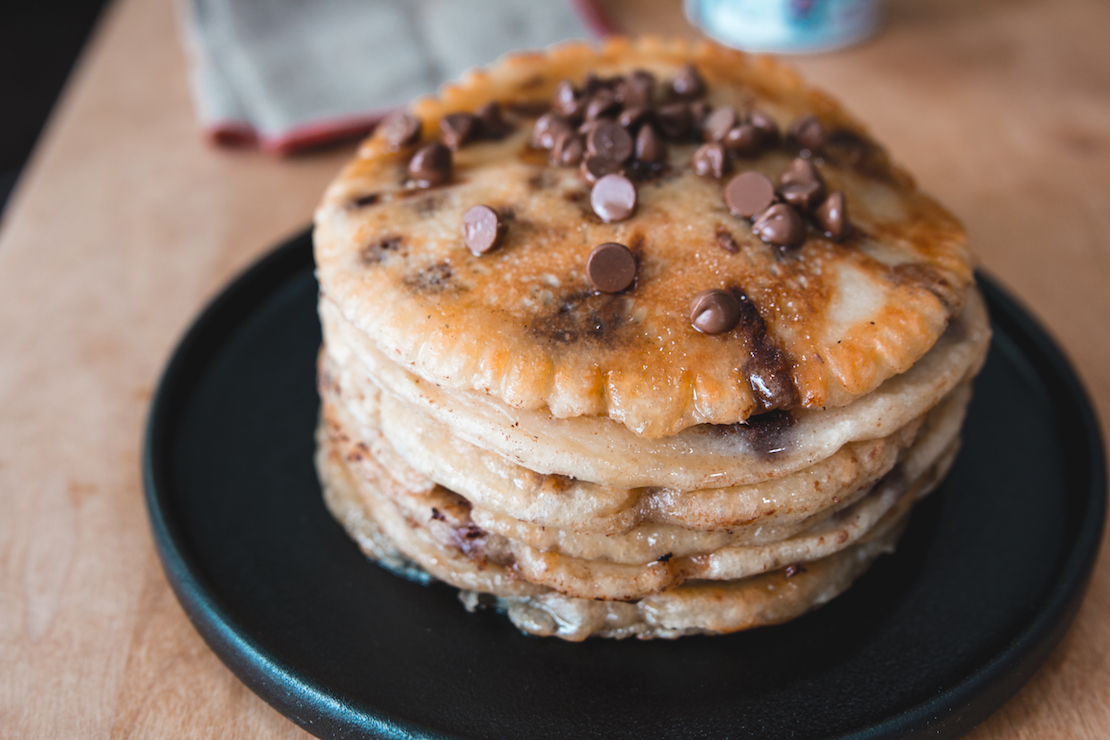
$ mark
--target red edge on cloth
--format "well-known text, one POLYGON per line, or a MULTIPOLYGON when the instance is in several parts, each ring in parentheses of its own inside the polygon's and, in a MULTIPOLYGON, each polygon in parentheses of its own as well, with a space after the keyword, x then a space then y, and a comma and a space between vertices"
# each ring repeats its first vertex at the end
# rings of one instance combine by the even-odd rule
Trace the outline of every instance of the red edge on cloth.
POLYGON ((375 111, 355 116, 317 121, 302 127, 296 128, 275 137, 261 137, 260 144, 263 150, 281 155, 287 155, 301 150, 319 147, 329 144, 363 137, 372 131, 375 127, 390 111, 375 111))
MULTIPOLYGON (((261 135, 246 121, 219 121, 207 127, 205 136, 216 145, 229 148, 246 148, 257 147, 269 153, 285 156, 301 151, 363 137, 368 134, 391 111, 387 110, 341 118, 321 120, 272 137, 261 135)), ((617 30, 603 10, 592 0, 569 0, 570 4, 589 31, 600 37, 613 34, 617 30)))
POLYGON ((216 145, 229 148, 252 148, 258 145, 258 136, 251 125, 242 121, 220 121, 207 127, 205 132, 208 139, 216 145))
POLYGON ((277 136, 262 136, 248 123, 240 121, 221 121, 206 127, 205 135, 214 145, 230 148, 258 148, 267 152, 284 156, 303 150, 363 137, 372 131, 376 124, 390 112, 385 111, 350 117, 321 120, 302 127, 296 128, 277 136))
POLYGON ((588 29, 598 36, 602 37, 616 33, 617 29, 603 9, 593 0, 570 0, 570 3, 588 29))

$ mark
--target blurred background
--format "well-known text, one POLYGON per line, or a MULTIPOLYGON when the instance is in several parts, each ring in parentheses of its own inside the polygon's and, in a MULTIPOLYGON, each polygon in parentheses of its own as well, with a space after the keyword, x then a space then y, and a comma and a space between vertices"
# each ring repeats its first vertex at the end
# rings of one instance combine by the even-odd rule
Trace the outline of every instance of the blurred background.
POLYGON ((79 54, 102 12, 107 0, 38 0, 34 2, 12 2, 0 4, 0 68, 3 72, 3 82, 0 86, 0 162, 0 216, 19 173, 23 168, 79 54))
MULTIPOLYGON (((368 3, 360 0, 176 0, 179 34, 191 60, 191 85, 200 125, 210 140, 226 145, 257 146, 279 154, 361 134, 388 107, 430 90, 469 67, 487 62, 512 47, 541 47, 565 37, 597 37, 610 31, 609 14, 622 18, 622 30, 635 32, 638 16, 682 18, 683 13, 713 37, 740 47, 764 51, 819 51, 864 38, 873 31, 875 0, 564 0, 528 3, 518 0, 388 0, 368 3), (389 75, 365 75, 368 64, 388 65, 389 75), (372 105, 352 104, 352 99, 371 101, 372 105)), ((0 66, 6 76, 0 92, 5 114, 0 122, 0 216, 83 49, 109 4, 108 0, 43 0, 32 3, 6 3, 0 11, 0 66)), ((682 21, 670 33, 689 33, 690 26, 682 21)))

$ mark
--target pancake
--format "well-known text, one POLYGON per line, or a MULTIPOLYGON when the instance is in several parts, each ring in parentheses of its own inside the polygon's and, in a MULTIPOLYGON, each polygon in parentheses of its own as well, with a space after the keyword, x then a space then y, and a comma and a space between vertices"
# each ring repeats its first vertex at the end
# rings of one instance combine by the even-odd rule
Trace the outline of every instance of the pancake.
MULTIPOLYGON (((790 415, 787 430, 773 422, 786 416, 762 414, 758 424, 700 425, 663 439, 644 439, 606 418, 557 419, 549 413, 514 409, 486 395, 456 391, 426 382, 383 356, 365 337, 339 316, 333 302, 325 297, 319 304, 326 335, 336 339, 325 346, 339 367, 349 363, 364 371, 353 375, 355 385, 370 378, 404 404, 418 409, 449 426, 455 436, 537 471, 624 488, 656 485, 685 489, 748 484, 787 474, 826 458, 848 442, 879 438, 926 412, 957 385, 977 373, 986 357, 990 334, 986 308, 976 290, 970 293, 962 312, 932 350, 915 365, 849 406, 825 410, 797 410, 790 415)), ((390 434, 388 414, 385 433, 390 434)))
MULTIPOLYGON (((548 412, 555 418, 606 417, 651 440, 700 424, 730 424, 775 408, 825 408, 845 405, 910 367, 930 349, 961 309, 973 277, 965 238, 957 221, 890 161, 862 126, 833 102, 773 63, 711 45, 614 40, 600 46, 568 45, 546 53, 515 55, 411 106, 428 140, 443 118, 497 99, 509 112, 547 101, 561 79, 582 80, 588 70, 601 78, 643 69, 666 81, 685 63, 695 64, 706 85, 710 105, 763 110, 786 126, 802 115, 817 115, 833 142, 819 168, 830 189, 848 193, 855 235, 843 243, 815 235, 786 260, 726 209, 717 180, 696 175, 688 166, 695 144, 671 144, 665 174, 640 185, 636 215, 625 221, 605 224, 589 207, 589 189, 573 167, 550 167, 528 147, 530 127, 516 117, 510 135, 457 149, 450 185, 424 190, 407 178, 408 150, 392 151, 383 133, 370 138, 327 192, 316 214, 316 261, 327 296, 389 358, 424 380, 450 389, 480 392, 514 408, 548 412), (762 324, 721 337, 691 331, 687 317, 691 297, 708 288, 736 289, 746 296, 762 324), (583 274, 592 247, 617 241, 641 255, 635 291, 622 295, 595 294, 583 274), (475 257, 462 243, 459 227, 465 211, 476 203, 511 212, 511 223, 498 250, 475 257), (768 395, 760 389, 776 373, 785 388, 768 395), (736 252, 718 246, 723 238, 736 252)), ((775 148, 743 165, 778 179, 795 155, 775 148)))
POLYGON ((598 46, 574 44, 506 57, 387 120, 328 188, 316 213, 315 247, 323 341, 319 358, 320 419, 316 463, 327 507, 369 558, 421 584, 439 579, 458 589, 465 608, 495 607, 525 632, 577 641, 590 636, 656 638, 722 633, 790 620, 836 596, 898 540, 916 501, 936 488, 955 460, 975 377, 985 360, 991 332, 962 229, 839 104, 773 62, 703 43, 610 39, 598 46))
MULTIPOLYGON (((562 530, 572 529, 580 542, 587 533, 605 547, 619 547, 624 541, 651 541, 656 551, 652 558, 682 549, 676 545, 680 537, 701 530, 732 530, 720 544, 773 542, 814 523, 822 516, 855 502, 878 479, 890 472, 910 445, 932 459, 959 434, 971 389, 963 383, 926 415, 882 439, 845 445, 832 457, 791 475, 748 485, 685 491, 664 488, 616 489, 578 480, 543 476, 452 437, 447 429, 438 429, 425 446, 398 454, 392 439, 381 437, 376 416, 359 424, 348 414, 340 375, 323 368, 320 377, 332 379, 322 390, 325 418, 348 438, 363 443, 381 466, 406 487, 427 492, 435 483, 462 494, 474 508, 476 518, 489 530, 511 525, 517 532, 535 531, 533 544, 546 550, 562 530)), ((401 427, 419 438, 435 422, 413 418, 392 410, 389 415, 402 418, 401 427)))
MULTIPOLYGON (((537 530, 526 525, 489 527, 492 522, 480 516, 466 499, 440 486, 410 490, 383 467, 374 456, 333 421, 323 426, 341 458, 355 465, 364 484, 359 490, 373 518, 385 522, 386 536, 402 543, 410 530, 427 530, 444 546, 460 548, 464 556, 484 567, 490 563, 510 568, 515 576, 577 598, 631 600, 672 587, 691 577, 731 580, 826 556, 860 540, 881 518, 903 513, 918 496, 931 489, 953 459, 957 441, 945 435, 952 425, 935 422, 892 471, 861 499, 844 508, 839 507, 805 530, 759 546, 732 543, 729 531, 711 531, 717 538, 696 537, 694 532, 672 533, 677 549, 668 551, 666 540, 651 543, 646 551, 637 537, 585 537, 572 530, 544 531, 543 542, 527 541, 537 530)), ((420 549, 405 554, 423 565, 420 549)), ((336 413, 325 403, 325 419, 336 413)), ((442 567, 443 557, 434 558, 442 567)))
MULTIPOLYGON (((722 634, 789 621, 827 602, 841 593, 882 554, 893 551, 894 544, 906 525, 906 518, 870 533, 866 540, 837 554, 810 564, 793 572, 784 570, 731 582, 695 581, 632 603, 569 598, 560 593, 492 598, 492 605, 505 613, 521 631, 541 636, 555 636, 572 641, 580 641, 590 636, 621 638, 633 636, 641 639, 660 638, 672 639, 691 634, 722 634)), ((463 604, 473 609, 482 603, 475 592, 462 592, 463 604)))
POLYGON ((634 601, 575 597, 519 579, 503 566, 488 560, 480 564, 466 557, 460 548, 443 543, 424 528, 414 527, 388 498, 375 496, 367 478, 353 473, 325 434, 318 445, 317 465, 329 509, 366 554, 399 575, 424 584, 435 578, 462 589, 460 597, 469 609, 490 605, 506 613, 517 627, 532 634, 579 641, 593 635, 605 637, 673 638, 688 634, 718 634, 788 621, 837 596, 882 553, 891 551, 906 522, 907 512, 901 508, 895 516, 887 517, 857 542, 833 554, 793 569, 782 569, 736 580, 715 581, 695 580, 634 601))

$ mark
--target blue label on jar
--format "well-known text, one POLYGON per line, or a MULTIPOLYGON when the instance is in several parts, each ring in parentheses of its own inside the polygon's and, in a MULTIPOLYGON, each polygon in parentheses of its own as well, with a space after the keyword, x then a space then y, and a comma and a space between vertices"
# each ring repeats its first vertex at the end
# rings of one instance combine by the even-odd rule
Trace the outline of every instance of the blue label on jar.
POLYGON ((877 26, 878 0, 686 0, 686 11, 689 18, 709 35, 725 44, 749 51, 778 52, 809 52, 833 49, 861 40, 873 33, 877 26))

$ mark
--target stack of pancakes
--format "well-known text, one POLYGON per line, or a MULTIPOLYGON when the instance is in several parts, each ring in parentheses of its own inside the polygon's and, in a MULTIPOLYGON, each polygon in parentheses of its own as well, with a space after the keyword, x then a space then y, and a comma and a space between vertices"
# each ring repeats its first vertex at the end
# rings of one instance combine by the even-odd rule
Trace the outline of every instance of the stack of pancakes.
MULTIPOLYGON (((511 57, 411 106, 408 122, 395 120, 364 143, 357 158, 330 187, 317 213, 315 239, 324 340, 320 358, 321 421, 317 464, 328 507, 368 555, 400 575, 453 584, 468 607, 494 605, 526 632, 579 640, 591 635, 644 638, 727 632, 786 621, 836 596, 898 539, 915 501, 933 489, 953 462, 974 376, 985 356, 990 330, 960 225, 891 161, 863 128, 826 96, 806 88, 787 69, 714 46, 616 39, 599 48, 578 45, 511 57), (666 105, 687 105, 695 126, 667 138, 661 159, 617 163, 637 191, 632 215, 609 223, 592 208, 587 172, 546 152, 535 123, 571 82, 575 96, 619 90, 634 73, 657 81, 642 128, 666 105), (736 173, 758 172, 777 182, 799 156, 814 164, 829 192, 841 193, 852 227, 829 234, 808 221, 804 243, 787 246, 767 242, 724 199, 725 186, 736 173), (739 125, 756 111, 775 120, 783 136, 754 153, 729 154, 722 172, 692 166, 709 134, 696 125, 711 112, 730 107, 739 125), (635 279, 621 291, 602 291, 589 263, 598 245, 622 244, 634 258, 635 279), (692 323, 691 302, 710 289, 740 307, 737 323, 706 333, 692 323), (463 217, 480 204, 496 213, 496 244, 475 249, 463 217), (422 148, 446 139, 451 145, 447 173, 420 179, 422 148), (461 113, 475 114, 489 135, 456 136, 461 113), (792 140, 794 121, 820 121, 816 141, 792 140), (691 93, 675 81, 693 74, 701 89, 691 93), (489 121, 491 101, 497 103, 497 132, 489 121)), ((617 95, 604 114, 614 119, 631 105, 617 95)))

